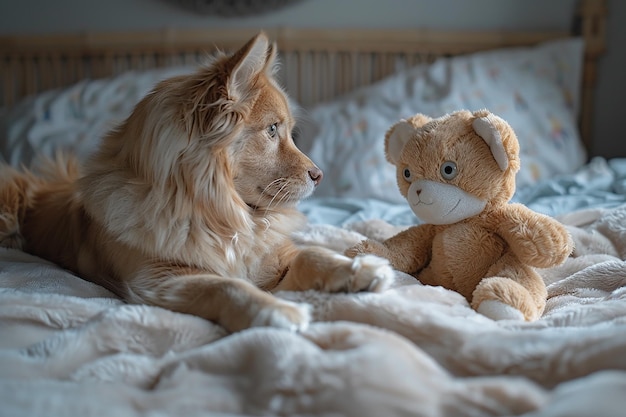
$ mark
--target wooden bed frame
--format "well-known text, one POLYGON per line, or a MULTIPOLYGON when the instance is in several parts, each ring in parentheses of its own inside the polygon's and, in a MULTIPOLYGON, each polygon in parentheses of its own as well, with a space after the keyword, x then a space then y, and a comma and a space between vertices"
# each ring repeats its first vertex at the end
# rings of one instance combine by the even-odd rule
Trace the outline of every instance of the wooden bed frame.
MULTIPOLYGON (((572 31, 538 31, 440 32, 427 30, 301 29, 284 28, 266 29, 267 34, 278 44, 281 55, 281 81, 291 96, 305 107, 331 99, 361 86, 370 84, 404 67, 434 60, 439 57, 456 55, 503 47, 532 45, 543 41, 571 36, 583 36, 586 42, 580 127, 585 146, 590 149, 592 104, 597 62, 605 48, 606 0, 581 0, 572 31)), ((255 34, 255 30, 221 30, 169 30, 135 33, 85 33, 74 35, 0 37, 0 107, 10 107, 23 98, 46 90, 70 85, 84 79, 112 76, 133 69, 138 70, 159 67, 197 63, 217 49, 227 51, 238 47, 255 34)))

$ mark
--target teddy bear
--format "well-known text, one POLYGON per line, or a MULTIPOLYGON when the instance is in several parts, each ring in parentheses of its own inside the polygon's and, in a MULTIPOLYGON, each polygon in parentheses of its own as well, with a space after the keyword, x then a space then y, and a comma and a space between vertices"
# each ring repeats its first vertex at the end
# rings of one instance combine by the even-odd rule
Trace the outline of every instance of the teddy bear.
POLYGON ((389 128, 385 135, 385 157, 395 166, 398 187, 420 222, 383 241, 367 239, 346 250, 348 256, 367 253, 387 258, 395 269, 413 275, 423 284, 444 287, 462 294, 476 312, 495 320, 537 320, 542 314, 548 297, 545 283, 535 268, 549 268, 563 263, 573 251, 573 241, 565 226, 553 218, 536 212, 521 204, 509 202, 515 193, 515 176, 520 167, 519 144, 513 129, 505 120, 484 109, 476 111, 459 110, 434 119, 422 114, 398 122, 389 128))

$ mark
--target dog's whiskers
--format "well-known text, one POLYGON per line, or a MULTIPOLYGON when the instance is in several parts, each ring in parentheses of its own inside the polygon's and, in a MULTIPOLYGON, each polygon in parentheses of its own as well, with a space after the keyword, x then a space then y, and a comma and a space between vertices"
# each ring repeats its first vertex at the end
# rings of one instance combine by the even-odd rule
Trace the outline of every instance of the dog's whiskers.
MULTIPOLYGON (((289 200, 290 196, 292 195, 292 191, 291 190, 287 190, 286 192, 281 195, 279 201, 277 202, 277 206, 285 201, 289 200)), ((283 186, 280 191, 281 191, 285 188, 283 186)), ((287 185, 289 184, 285 184, 285 186, 287 185)), ((278 197, 278 194, 277 195, 278 197)))
POLYGON ((255 207, 259 207, 261 200, 266 193, 268 192, 269 188, 276 184, 277 184, 283 180, 285 179, 281 177, 274 180, 267 185, 265 187, 261 192, 261 194, 257 200, 257 203, 253 206, 255 207))
MULTIPOLYGON (((265 213, 269 210, 276 199, 276 198, 280 196, 281 192, 289 185, 289 181, 286 179, 282 178, 280 179, 284 182, 283 183, 276 193, 274 195, 268 204, 266 208, 265 213)), ((282 196, 278 201, 276 205, 279 205, 284 199, 282 196)), ((285 195, 289 195, 290 193, 288 190, 286 194, 285 192, 285 195)))
POLYGON ((269 204, 270 206, 276 197, 284 188, 289 182, 287 178, 282 177, 274 180, 265 187, 262 192, 263 195, 273 195, 272 199, 269 204), (278 190, 274 192, 270 189, 276 189, 277 184, 279 186, 278 190))

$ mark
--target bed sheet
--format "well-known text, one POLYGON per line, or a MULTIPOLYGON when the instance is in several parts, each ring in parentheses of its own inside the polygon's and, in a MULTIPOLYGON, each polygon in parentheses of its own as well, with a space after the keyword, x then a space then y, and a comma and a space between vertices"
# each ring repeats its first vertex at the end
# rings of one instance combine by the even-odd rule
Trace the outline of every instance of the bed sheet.
MULTIPOLYGON (((495 322, 474 312, 460 294, 441 288, 425 286, 398 271, 390 289, 382 293, 324 294, 313 291, 277 293, 281 298, 310 304, 314 322, 300 334, 272 328, 255 328, 230 335, 217 325, 199 318, 154 307, 126 304, 109 292, 43 260, 14 250, 0 250, 0 416, 141 416, 247 415, 422 416, 622 416, 626 405, 626 278, 626 161, 596 159, 573 175, 556 178, 519 191, 514 198, 534 209, 561 218, 573 234, 577 248, 574 256, 561 267, 540 271, 548 284, 549 298, 544 317, 533 323, 510 321, 495 322)), ((341 250, 366 237, 383 238, 416 220, 406 206, 373 200, 310 199, 301 204, 311 224, 294 238, 302 244, 317 244, 341 250)))

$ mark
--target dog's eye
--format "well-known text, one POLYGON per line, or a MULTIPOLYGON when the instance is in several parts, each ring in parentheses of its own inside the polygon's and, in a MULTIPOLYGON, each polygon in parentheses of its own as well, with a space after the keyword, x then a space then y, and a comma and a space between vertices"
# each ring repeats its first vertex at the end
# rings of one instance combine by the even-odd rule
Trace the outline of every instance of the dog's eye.
POLYGON ((267 127, 267 132, 270 137, 273 138, 276 136, 277 132, 277 125, 278 124, 274 123, 267 127))
POLYGON ((403 175, 405 179, 409 180, 411 177, 411 171, 407 168, 405 168, 403 172, 403 175))
POLYGON ((442 164, 440 168, 440 172, 442 177, 447 180, 451 180, 455 178, 457 176, 458 172, 457 166, 454 162, 450 161, 447 161, 442 164))

